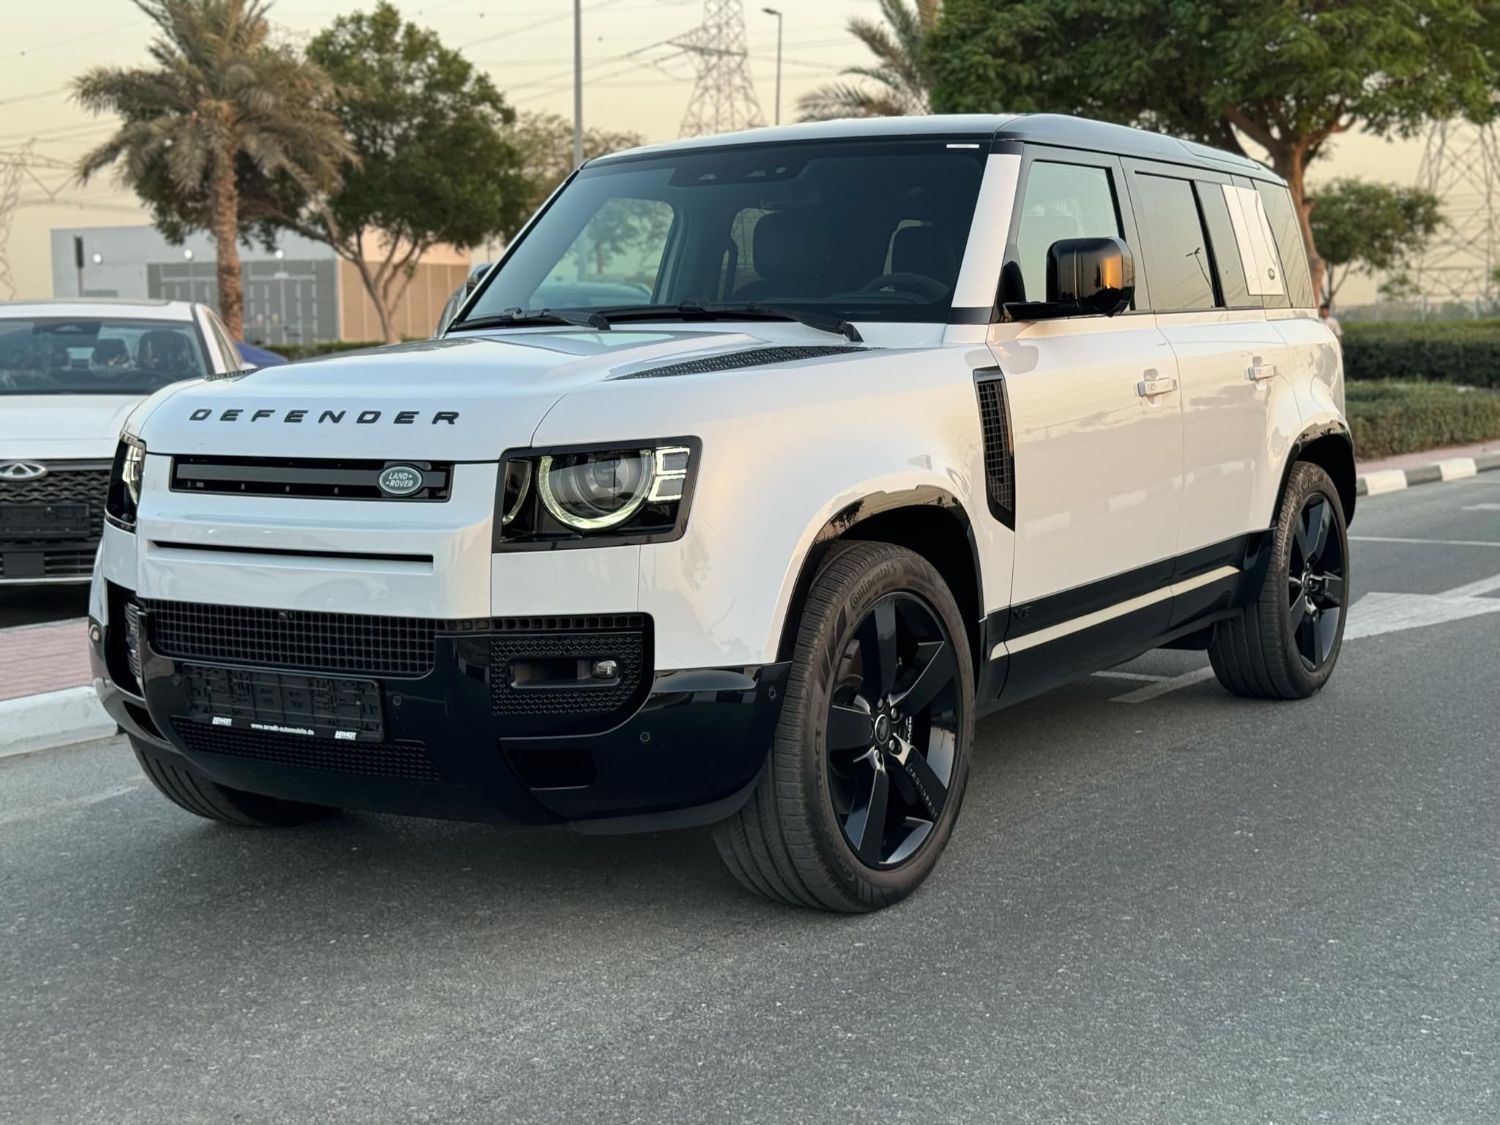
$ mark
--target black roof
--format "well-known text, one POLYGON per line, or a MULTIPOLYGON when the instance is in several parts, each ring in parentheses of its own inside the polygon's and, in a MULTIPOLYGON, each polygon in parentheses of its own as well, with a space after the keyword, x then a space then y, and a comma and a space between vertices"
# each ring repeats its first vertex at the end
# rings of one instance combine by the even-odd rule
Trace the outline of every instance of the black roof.
POLYGON ((675 151, 756 144, 887 137, 937 136, 984 141, 1007 140, 1087 150, 1198 167, 1278 182, 1284 181, 1264 165, 1239 154, 1145 130, 1061 114, 963 114, 851 119, 801 123, 684 139, 596 158, 603 162, 675 151))

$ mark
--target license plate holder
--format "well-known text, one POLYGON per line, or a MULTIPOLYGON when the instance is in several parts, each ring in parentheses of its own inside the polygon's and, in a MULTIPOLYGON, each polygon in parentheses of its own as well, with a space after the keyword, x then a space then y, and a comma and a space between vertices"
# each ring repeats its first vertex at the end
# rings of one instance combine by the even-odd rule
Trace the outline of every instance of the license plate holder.
POLYGON ((0 504, 0 535, 9 538, 76 538, 89 536, 91 532, 89 506, 85 503, 39 504, 8 504, 0 504))
POLYGON ((344 742, 380 742, 385 740, 380 686, 376 681, 338 677, 208 665, 180 664, 178 669, 187 690, 190 720, 214 727, 286 736, 327 739, 344 742))

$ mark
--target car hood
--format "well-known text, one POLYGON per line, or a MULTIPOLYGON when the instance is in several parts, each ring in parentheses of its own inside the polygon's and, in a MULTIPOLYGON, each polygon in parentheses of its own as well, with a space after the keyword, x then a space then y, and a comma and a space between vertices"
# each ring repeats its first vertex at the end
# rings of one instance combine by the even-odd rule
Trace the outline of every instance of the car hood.
POLYGON ((512 330, 491 335, 465 335, 319 358, 224 378, 196 381, 163 392, 137 424, 150 452, 239 456, 342 457, 461 461, 494 460, 507 448, 528 445, 545 414, 569 391, 655 365, 735 351, 767 342, 743 331, 664 331, 653 326, 651 330, 577 331, 512 330))
POLYGON ((113 457, 123 423, 129 414, 145 397, 138 395, 49 394, 45 395, 0 395, 0 461, 25 460, 51 461, 62 460, 89 460, 108 461, 113 457))

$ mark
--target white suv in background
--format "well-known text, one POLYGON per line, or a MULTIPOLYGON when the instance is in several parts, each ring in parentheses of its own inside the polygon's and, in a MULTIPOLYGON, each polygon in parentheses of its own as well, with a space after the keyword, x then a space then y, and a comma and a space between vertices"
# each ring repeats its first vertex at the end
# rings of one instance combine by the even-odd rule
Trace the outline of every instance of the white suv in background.
POLYGON ((244 365, 216 314, 205 306, 180 302, 62 301, 0 303, 0 584, 85 582, 89 579, 103 526, 105 489, 123 420, 143 399, 172 382, 241 369, 244 365))
POLYGON ((1161 645, 1206 649, 1223 685, 1239 695, 1291 699, 1313 695, 1335 667, 1342 635, 1355 478, 1338 347, 1317 317, 1296 218, 1284 183, 1248 159, 1140 131, 1055 116, 969 116, 820 123, 672 143, 588 162, 533 219, 436 340, 167 389, 133 413, 120 447, 91 607, 97 686, 159 790, 192 813, 235 824, 295 824, 341 807, 615 832, 709 823, 726 864, 747 887, 789 903, 854 912, 889 905, 917 888, 943 852, 962 802, 977 717, 1161 645))

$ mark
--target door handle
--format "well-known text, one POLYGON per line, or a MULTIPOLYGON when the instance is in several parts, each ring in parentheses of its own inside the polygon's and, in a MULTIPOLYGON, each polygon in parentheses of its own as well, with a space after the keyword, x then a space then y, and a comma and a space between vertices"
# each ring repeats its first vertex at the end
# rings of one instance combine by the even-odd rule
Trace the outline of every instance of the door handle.
POLYGON ((1255 356, 1247 372, 1250 381, 1260 381, 1273 378, 1279 374, 1278 367, 1275 363, 1264 363, 1260 357, 1255 356))
POLYGON ((1137 384, 1137 394, 1148 399, 1173 392, 1177 389, 1178 382, 1175 376, 1159 376, 1154 369, 1149 369, 1145 372, 1146 378, 1137 384))

